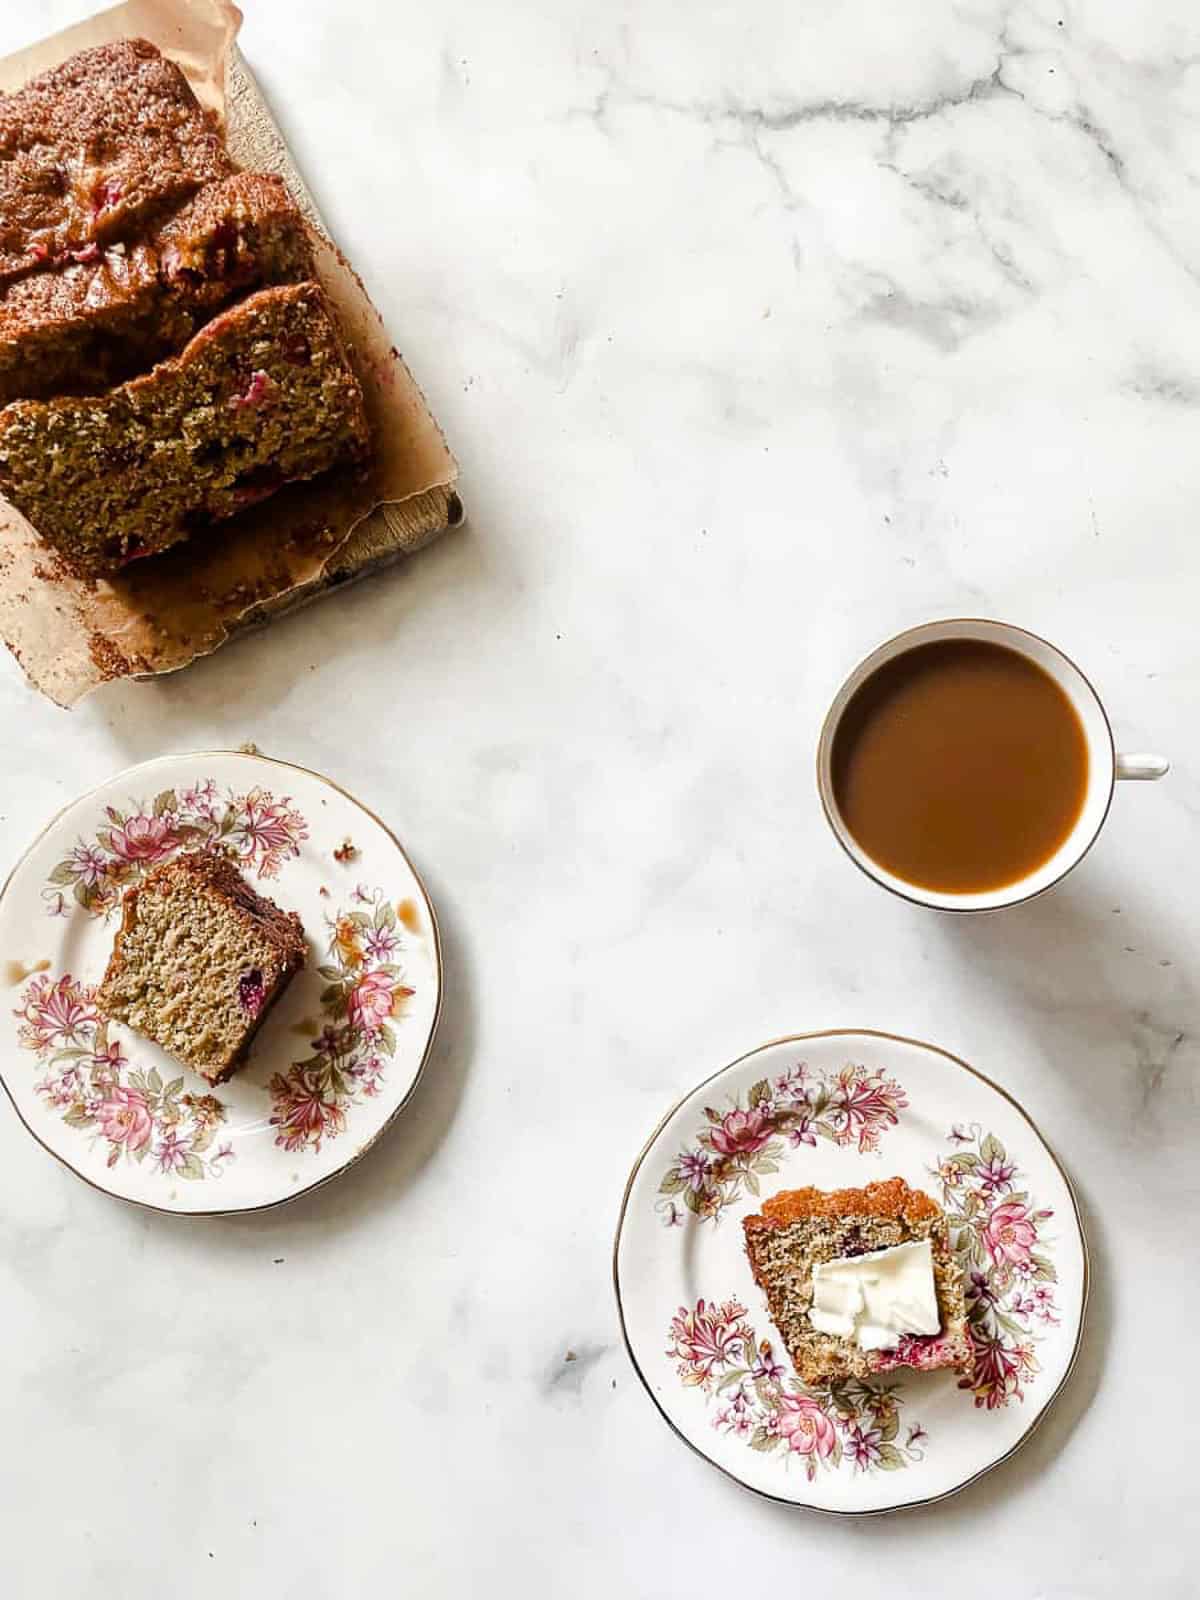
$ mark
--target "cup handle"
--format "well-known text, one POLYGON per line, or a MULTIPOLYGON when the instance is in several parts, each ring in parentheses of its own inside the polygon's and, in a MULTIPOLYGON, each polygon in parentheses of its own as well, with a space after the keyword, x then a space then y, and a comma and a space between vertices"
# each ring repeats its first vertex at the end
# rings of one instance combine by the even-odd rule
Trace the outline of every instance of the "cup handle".
POLYGON ((1170 764, 1168 760, 1155 754, 1145 753, 1118 754, 1115 763, 1115 775, 1118 780, 1136 780, 1147 781, 1161 779, 1169 770, 1170 764))

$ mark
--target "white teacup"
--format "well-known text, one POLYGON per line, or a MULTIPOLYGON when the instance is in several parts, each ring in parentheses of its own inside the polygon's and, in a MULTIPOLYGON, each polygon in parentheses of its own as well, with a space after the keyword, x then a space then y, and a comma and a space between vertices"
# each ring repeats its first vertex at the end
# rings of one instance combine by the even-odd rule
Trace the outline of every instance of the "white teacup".
POLYGON ((1091 683, 1070 659, 1043 638, 1013 625, 984 619, 956 618, 916 626, 881 645, 857 666, 836 694, 822 727, 817 754, 817 783, 824 811, 837 839, 852 860, 878 884, 915 903, 950 911, 994 910, 1028 900, 1056 884, 1087 854, 1107 817, 1117 779, 1160 779, 1170 764, 1157 754, 1117 755, 1107 714, 1091 683), (1048 673, 1068 697, 1082 724, 1088 751, 1088 780, 1084 801, 1073 829, 1053 855, 1025 877, 986 892, 948 893, 919 887, 888 871, 862 849, 839 814, 832 776, 832 754, 835 735, 847 705, 860 685, 883 664, 916 646, 949 640, 977 640, 1004 646, 1025 656, 1048 673))

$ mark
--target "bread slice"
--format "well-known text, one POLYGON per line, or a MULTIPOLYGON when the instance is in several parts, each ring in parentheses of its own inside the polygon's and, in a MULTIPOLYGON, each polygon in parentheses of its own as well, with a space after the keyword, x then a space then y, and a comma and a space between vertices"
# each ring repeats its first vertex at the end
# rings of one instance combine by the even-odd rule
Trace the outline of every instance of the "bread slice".
POLYGON ((234 171, 214 119, 199 104, 181 70, 147 40, 122 39, 81 51, 9 95, 0 95, 0 281, 53 264, 130 235, 156 215, 178 206, 202 186, 234 171))
POLYGON ((230 1076, 244 1060, 251 1040, 269 1011, 306 960, 307 947, 301 920, 254 891, 228 858, 207 850, 182 854, 156 866, 122 897, 122 922, 96 1000, 101 1013, 152 1040, 215 1085, 230 1076))
POLYGON ((313 278, 313 256, 306 227, 282 180, 272 174, 241 173, 207 186, 164 224, 142 236, 88 253, 55 269, 32 273, 0 286, 0 407, 16 399, 95 394, 179 352, 199 327, 236 298, 262 286, 313 278))
POLYGON ((65 564, 84 577, 111 574, 128 561, 158 552, 261 500, 291 481, 312 477, 340 463, 362 459, 369 449, 369 432, 361 390, 320 285, 311 282, 259 290, 220 315, 197 333, 181 354, 101 396, 17 401, 0 411, 0 488, 65 564))
POLYGON ((809 1384, 872 1376, 901 1367, 972 1369, 972 1347, 967 1324, 962 1273, 953 1253, 945 1214, 930 1196, 896 1177, 862 1187, 825 1192, 812 1187, 782 1192, 764 1202, 761 1213, 743 1218, 745 1246, 756 1282, 765 1293, 770 1313, 801 1380, 809 1384), (930 1240, 935 1290, 942 1328, 935 1335, 903 1335, 897 1350, 863 1350, 856 1341, 817 1330, 808 1318, 813 1296, 813 1269, 817 1264, 924 1239, 930 1240))

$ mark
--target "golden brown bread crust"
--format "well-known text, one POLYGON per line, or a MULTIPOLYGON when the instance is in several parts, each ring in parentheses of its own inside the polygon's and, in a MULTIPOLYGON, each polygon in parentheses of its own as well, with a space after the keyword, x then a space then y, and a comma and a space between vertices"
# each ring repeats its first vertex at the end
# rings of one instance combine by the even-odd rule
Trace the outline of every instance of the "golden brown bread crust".
POLYGON ((781 1226, 804 1217, 819 1216, 861 1216, 890 1217, 915 1222, 941 1215, 940 1209, 927 1193, 910 1188, 902 1178, 894 1177, 859 1188, 849 1188, 826 1192, 813 1187, 784 1191, 764 1201, 761 1216, 745 1218, 746 1224, 763 1221, 781 1226))
POLYGON ((126 236, 156 214, 180 204, 204 184, 226 176, 234 169, 212 117, 201 108, 181 71, 148 40, 119 40, 80 52, 9 95, 0 95, 0 281, 67 259, 126 236))

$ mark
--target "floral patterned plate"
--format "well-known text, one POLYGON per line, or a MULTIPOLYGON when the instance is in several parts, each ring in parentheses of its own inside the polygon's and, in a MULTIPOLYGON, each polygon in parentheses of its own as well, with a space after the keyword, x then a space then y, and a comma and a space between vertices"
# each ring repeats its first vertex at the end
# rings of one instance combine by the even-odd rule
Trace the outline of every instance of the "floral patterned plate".
POLYGON ((228 752, 163 758, 126 771, 63 810, 23 856, 0 895, 0 970, 10 999, 0 1012, 0 1078, 24 1124, 39 1142, 85 1180, 118 1197, 172 1213, 213 1214, 257 1209, 286 1201, 335 1177, 367 1150, 408 1100, 427 1058, 440 1011, 441 953, 433 909, 401 846, 384 825, 331 782, 297 767, 257 755, 228 752), (253 885, 303 920, 310 961, 266 1019, 243 1069, 215 1090, 152 1043, 99 1016, 93 997, 111 950, 122 894, 154 864, 183 849, 209 844, 230 852, 253 885))
MULTIPOLYGON (((1067 1379, 1080 1346, 1088 1278, 1086 1247, 1070 1182, 1026 1114, 1005 1092, 956 1058, 932 1046, 869 1031, 841 1031, 783 1038, 745 1056, 702 1084, 667 1115, 640 1157, 627 1186, 614 1249, 614 1278, 623 1332, 635 1368, 668 1424, 699 1454, 743 1485, 775 1500, 837 1513, 876 1513, 929 1502, 960 1489, 1011 1454, 1032 1431, 1067 1379), (975 1369, 969 1376, 903 1367, 883 1378, 808 1387, 799 1382, 773 1328, 743 1250, 742 1220, 766 1196, 787 1188, 856 1186, 895 1175, 929 1192, 943 1205, 966 1277, 975 1369)), ((920 1363, 920 1340, 904 1353, 920 1363)))

